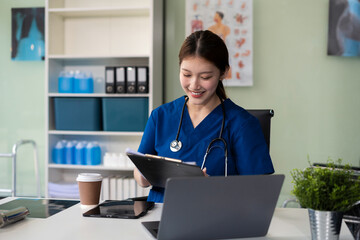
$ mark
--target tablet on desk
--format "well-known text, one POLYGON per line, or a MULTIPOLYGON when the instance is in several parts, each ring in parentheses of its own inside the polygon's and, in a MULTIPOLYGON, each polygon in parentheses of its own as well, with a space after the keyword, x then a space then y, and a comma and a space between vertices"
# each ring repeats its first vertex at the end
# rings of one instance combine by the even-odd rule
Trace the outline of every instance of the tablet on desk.
POLYGON ((144 216, 148 211, 154 207, 154 202, 147 202, 145 198, 145 200, 138 200, 129 199, 125 200, 107 200, 88 211, 83 214, 84 217, 93 217, 114 218, 135 219, 144 216))
POLYGON ((195 165, 190 165, 181 161, 181 160, 152 155, 144 154, 139 153, 131 151, 126 152, 127 155, 141 173, 153 186, 165 188, 167 178, 183 177, 187 177, 204 176, 204 174, 200 167, 195 165))

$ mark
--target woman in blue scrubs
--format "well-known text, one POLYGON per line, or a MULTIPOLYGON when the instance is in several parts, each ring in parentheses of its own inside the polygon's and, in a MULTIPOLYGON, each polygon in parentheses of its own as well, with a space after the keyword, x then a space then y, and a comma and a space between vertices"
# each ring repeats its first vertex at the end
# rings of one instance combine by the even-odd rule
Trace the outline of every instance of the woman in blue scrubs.
MULTIPOLYGON (((274 171, 268 148, 266 143, 258 120, 241 107, 237 105, 227 97, 222 81, 225 77, 229 69, 228 56, 228 50, 222 39, 209 30, 195 32, 186 38, 179 52, 180 76, 180 83, 186 95, 153 110, 146 126, 138 151, 145 154, 150 154, 179 159, 183 161, 195 164, 203 168, 204 174, 211 176, 238 175, 263 174, 270 174, 274 171), (228 157, 225 162, 225 153, 228 157), (206 151, 209 150, 205 158, 206 151)), ((148 201, 163 202, 164 189, 155 187, 150 190, 148 201)), ((143 187, 151 186, 136 168, 133 174, 138 184, 143 187)))

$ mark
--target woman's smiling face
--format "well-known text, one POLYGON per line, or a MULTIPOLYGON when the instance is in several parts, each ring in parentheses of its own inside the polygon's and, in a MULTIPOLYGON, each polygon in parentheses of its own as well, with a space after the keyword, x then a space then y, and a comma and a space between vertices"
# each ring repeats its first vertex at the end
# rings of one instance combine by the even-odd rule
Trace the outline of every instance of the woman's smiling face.
POLYGON ((189 98, 189 104, 200 105, 205 106, 210 103, 217 100, 216 90, 220 79, 223 76, 220 76, 220 71, 215 65, 203 58, 195 56, 185 58, 181 63, 180 68, 180 82, 182 87, 186 94, 189 98))

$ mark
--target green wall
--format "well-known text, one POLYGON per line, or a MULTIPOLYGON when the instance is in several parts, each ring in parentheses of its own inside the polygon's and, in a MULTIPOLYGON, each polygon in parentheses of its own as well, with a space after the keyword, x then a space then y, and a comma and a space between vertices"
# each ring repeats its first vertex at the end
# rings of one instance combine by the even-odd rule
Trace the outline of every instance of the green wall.
MULTIPOLYGON (((360 111, 356 111, 360 104, 360 58, 331 57, 326 55, 328 19, 328 0, 313 1, 309 0, 298 1, 290 0, 254 0, 254 87, 237 87, 227 88, 228 94, 233 101, 245 108, 273 108, 276 114, 272 122, 271 145, 271 154, 277 173, 284 173, 287 177, 282 193, 282 200, 288 198, 292 187, 290 173, 293 168, 303 168, 307 166, 307 154, 312 162, 325 162, 328 157, 341 158, 355 166, 359 166, 360 156, 360 111)), ((33 139, 39 144, 40 160, 43 174, 44 164, 45 116, 44 62, 15 62, 10 60, 11 32, 11 7, 41 7, 45 5, 43 0, 1 0, 0 6, 0 152, 10 152, 13 144, 20 139, 33 139)), ((168 102, 183 94, 178 78, 178 62, 177 55, 181 44, 185 37, 185 0, 166 0, 165 19, 165 101, 168 102)), ((19 194, 35 194, 31 149, 26 147, 20 152, 19 163, 19 194)), ((10 187, 10 163, 0 158, 0 188, 10 187)))
MULTIPOLYGON (((45 124, 45 93, 44 84, 45 66, 44 61, 12 61, 10 52, 11 44, 11 8, 42 7, 46 6, 44 0, 2 0, 0 3, 0 100, 0 153, 10 153, 14 144, 21 139, 34 139, 38 145, 39 155, 42 177, 42 186, 44 186, 44 158, 45 124)), ((18 186, 17 190, 19 195, 36 195, 34 171, 33 156, 32 147, 25 145, 18 150, 18 186)), ((7 158, 0 158, 0 188, 11 188, 11 159, 7 158)))
MULTIPOLYGON (((316 1, 308 0, 299 1, 289 0, 254 0, 253 30, 254 38, 253 46, 254 52, 254 87, 230 87, 226 89, 231 99, 239 105, 245 108, 272 108, 276 112, 272 121, 271 138, 271 154, 276 172, 287 174, 280 201, 289 198, 292 187, 290 171, 295 168, 303 168, 308 166, 307 154, 312 162, 326 162, 329 156, 334 159, 340 158, 354 166, 359 166, 360 156, 360 105, 360 58, 350 58, 327 56, 328 5, 330 0, 320 0, 316 1)), ((167 0, 166 5, 166 14, 165 27, 166 31, 165 80, 165 101, 167 102, 183 94, 178 78, 178 51, 185 37, 185 0, 175 1, 167 0)))

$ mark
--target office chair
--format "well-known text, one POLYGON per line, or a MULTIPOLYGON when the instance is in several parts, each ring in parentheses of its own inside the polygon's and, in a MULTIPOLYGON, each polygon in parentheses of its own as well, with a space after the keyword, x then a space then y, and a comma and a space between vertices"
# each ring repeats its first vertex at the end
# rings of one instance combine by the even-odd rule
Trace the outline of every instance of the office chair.
POLYGON ((271 109, 260 109, 258 110, 247 110, 248 112, 259 120, 264 136, 269 149, 270 151, 270 133, 271 123, 271 119, 274 115, 274 111, 271 109))

